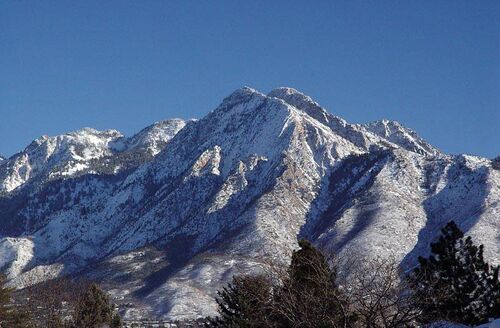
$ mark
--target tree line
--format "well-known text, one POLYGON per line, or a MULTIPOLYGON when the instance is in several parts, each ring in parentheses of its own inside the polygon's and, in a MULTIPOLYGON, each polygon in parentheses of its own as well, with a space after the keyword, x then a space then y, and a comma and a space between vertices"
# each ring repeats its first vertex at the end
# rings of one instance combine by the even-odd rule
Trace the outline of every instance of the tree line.
POLYGON ((12 294, 14 290, 5 286, 5 277, 0 275, 0 328, 95 328, 99 327, 118 328, 122 327, 122 321, 111 302, 109 297, 97 284, 84 281, 74 281, 64 278, 55 279, 44 283, 30 285, 22 290, 13 299, 12 294))
MULTIPOLYGON (((471 326, 488 322, 492 318, 500 318, 500 293, 499 266, 489 265, 483 258, 484 245, 477 246, 452 221, 445 226, 439 239, 431 245, 431 254, 428 258, 418 257, 418 266, 406 272, 402 271, 397 261, 384 259, 343 259, 333 256, 326 256, 306 240, 299 241, 299 249, 293 252, 289 265, 285 266, 270 262, 265 264, 266 270, 256 275, 236 275, 233 280, 217 292, 218 316, 205 318, 202 324, 207 327, 250 328, 268 327, 273 328, 356 328, 361 327, 376 328, 423 327, 438 322, 458 323, 471 326)), ((5 286, 5 278, 0 275, 0 328, 70 328, 123 327, 122 321, 109 297, 97 284, 60 278, 40 284, 32 284, 22 290, 16 298, 12 298, 13 290, 5 286)))
POLYGON ((490 266, 483 258, 484 247, 474 245, 470 237, 466 237, 452 220, 442 230, 442 234, 436 242, 431 244, 431 254, 428 258, 418 257, 419 266, 408 272, 403 272, 397 262, 389 260, 361 260, 351 266, 343 263, 341 272, 338 258, 329 259, 305 239, 299 242, 300 249, 294 251, 289 266, 284 269, 272 269, 260 275, 234 276, 232 282, 218 292, 218 317, 208 318, 207 327, 246 327, 276 327, 353 328, 357 327, 380 328, 423 327, 438 322, 457 323, 472 326, 488 322, 492 318, 500 318, 500 292, 499 267, 490 266))

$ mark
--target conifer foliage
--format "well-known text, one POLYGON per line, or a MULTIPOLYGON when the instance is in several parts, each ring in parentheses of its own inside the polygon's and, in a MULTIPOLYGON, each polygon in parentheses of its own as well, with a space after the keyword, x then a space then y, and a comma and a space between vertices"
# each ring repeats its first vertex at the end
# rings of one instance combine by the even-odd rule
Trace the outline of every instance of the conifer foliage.
POLYGON ((330 266, 324 255, 309 242, 302 239, 299 243, 300 249, 293 252, 287 279, 285 279, 282 287, 278 289, 275 296, 277 315, 281 327, 300 327, 305 325, 311 327, 331 327, 346 326, 353 318, 348 314, 345 298, 336 285, 336 268, 330 266))
POLYGON ((354 321, 352 316, 348 313, 344 298, 335 283, 335 270, 330 267, 325 257, 310 243, 304 240, 299 242, 300 249, 293 253, 291 263, 287 270, 275 272, 273 276, 253 276, 234 277, 232 282, 218 292, 219 318, 210 319, 208 326, 216 327, 348 327, 354 321))
POLYGON ((442 234, 437 242, 431 244, 432 255, 428 258, 419 257, 420 266, 415 269, 410 278, 415 282, 416 291, 422 295, 420 305, 428 316, 427 321, 438 320, 444 320, 471 325, 487 322, 490 317, 500 317, 499 308, 500 292, 499 267, 490 266, 483 258, 483 245, 477 246, 473 244, 471 237, 466 237, 452 220, 442 230, 442 234))
POLYGON ((217 300, 220 316, 210 320, 210 326, 217 327, 243 327, 247 328, 256 327, 272 327, 273 325, 269 318, 271 307, 271 284, 267 277, 261 275, 256 276, 235 276, 232 281, 218 293, 219 298, 217 300))
POLYGON ((97 284, 91 284, 85 293, 83 293, 76 309, 73 326, 76 327, 82 327, 95 328, 107 325, 112 328, 118 328, 122 326, 121 320, 115 311, 106 294, 97 284))
POLYGON ((84 281, 73 281, 63 278, 54 279, 44 283, 33 285, 16 292, 15 301, 11 298, 12 289, 5 287, 5 277, 0 274, 0 328, 100 328, 104 327, 113 328, 119 328, 123 325, 120 316, 115 311, 107 294, 96 284, 90 284, 84 281))

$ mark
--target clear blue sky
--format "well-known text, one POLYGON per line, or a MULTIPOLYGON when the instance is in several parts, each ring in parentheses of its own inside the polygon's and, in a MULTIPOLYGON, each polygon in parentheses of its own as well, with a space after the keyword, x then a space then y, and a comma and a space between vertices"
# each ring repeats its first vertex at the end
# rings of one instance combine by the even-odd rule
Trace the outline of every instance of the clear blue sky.
POLYGON ((383 118, 398 120, 446 152, 475 154, 490 157, 500 154, 500 1, 149 1, 0 1, 0 153, 9 156, 22 149, 35 138, 43 134, 54 135, 88 126, 100 129, 115 128, 129 136, 152 122, 172 117, 199 118, 217 106, 221 100, 235 89, 247 85, 266 93, 277 86, 292 86, 311 96, 331 112, 357 124, 383 118))

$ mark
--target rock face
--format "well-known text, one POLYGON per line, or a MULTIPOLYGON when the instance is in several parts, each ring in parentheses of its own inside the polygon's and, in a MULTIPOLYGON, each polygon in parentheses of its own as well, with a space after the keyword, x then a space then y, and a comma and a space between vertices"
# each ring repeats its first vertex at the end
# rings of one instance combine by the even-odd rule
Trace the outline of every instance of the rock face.
POLYGON ((490 160, 466 155, 451 156, 444 154, 398 123, 384 120, 364 125, 351 124, 329 113, 310 98, 291 88, 279 88, 265 95, 248 87, 234 92, 204 118, 196 121, 169 120, 157 123, 128 138, 113 130, 101 132, 88 129, 53 138, 41 137, 23 151, 0 163, 0 265, 15 285, 20 286, 63 274, 82 275, 100 281, 115 297, 127 317, 149 316, 177 319, 211 315, 215 312, 214 293, 232 274, 257 270, 265 258, 286 259, 297 244, 297 238, 308 238, 324 250, 352 255, 392 257, 399 259, 404 267, 414 266, 417 256, 428 252, 428 245, 445 223, 452 219, 478 243, 486 244, 486 257, 493 263, 500 263, 500 221, 500 171, 493 169, 490 160))

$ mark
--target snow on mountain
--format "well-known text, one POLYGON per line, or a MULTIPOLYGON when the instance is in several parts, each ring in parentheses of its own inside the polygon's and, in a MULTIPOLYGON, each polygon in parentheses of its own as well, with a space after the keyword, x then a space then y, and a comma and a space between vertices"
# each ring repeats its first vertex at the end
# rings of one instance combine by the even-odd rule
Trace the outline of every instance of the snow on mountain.
POLYGON ((117 141, 113 146, 115 150, 120 151, 138 149, 143 149, 150 153, 153 156, 159 153, 166 145, 171 138, 185 126, 187 122, 181 119, 171 119, 157 122, 152 125, 145 128, 133 136, 132 137, 117 141))
POLYGON ((20 275, 23 269, 33 257, 33 242, 28 238, 11 238, 7 237, 0 240, 0 269, 6 272, 6 274, 12 277, 20 275))
POLYGON ((439 151, 420 137, 413 131, 403 126, 399 123, 395 121, 384 120, 380 120, 363 125, 364 128, 373 133, 412 152, 416 152, 421 154, 434 155, 438 154, 439 151))
POLYGON ((370 146, 376 144, 380 145, 384 144, 384 140, 366 131, 363 127, 347 123, 344 119, 333 115, 329 113, 317 103, 307 96, 292 88, 283 87, 272 90, 268 95, 270 97, 275 97, 283 100, 292 106, 299 109, 322 124, 328 127, 338 135, 349 140, 357 146, 366 149, 370 146))
POLYGON ((485 255, 494 263, 500 263, 499 226, 500 174, 487 159, 465 155, 453 156, 442 154, 411 131, 394 122, 384 121, 363 125, 351 124, 329 113, 309 97, 292 88, 278 88, 265 95, 248 87, 234 92, 204 118, 194 121, 169 120, 156 123, 128 139, 116 133, 83 145, 79 152, 68 150, 57 157, 58 165, 48 165, 53 155, 34 155, 26 150, 7 161, 9 168, 20 157, 48 159, 30 167, 44 167, 20 180, 27 186, 13 192, 6 189, 0 200, 0 263, 18 287, 34 275, 39 281, 62 273, 98 279, 114 296, 126 317, 151 316, 178 319, 215 314, 214 292, 235 273, 258 271, 265 259, 286 260, 297 246, 297 238, 308 238, 327 251, 353 256, 379 256, 399 258, 403 267, 412 267, 417 256, 428 252, 428 245, 447 221, 453 219, 479 243, 486 244, 485 255), (48 171, 55 177, 67 172, 69 162, 90 165, 78 173, 39 184, 36 177, 48 171))
POLYGON ((13 156, 0 166, 0 191, 9 192, 21 186, 29 180, 34 180, 38 178, 53 178, 73 175, 78 172, 87 169, 90 161, 109 154, 108 144, 123 136, 116 130, 99 131, 89 128, 85 128, 78 131, 54 137, 43 136, 37 139, 21 152, 13 156))
POLYGON ((90 128, 84 128, 77 131, 54 137, 42 136, 31 143, 26 149, 3 162, 0 168, 0 192, 9 192, 23 185, 28 181, 45 181, 89 173, 116 173, 124 168, 134 167, 145 162, 162 150, 174 135, 183 128, 186 122, 179 119, 160 121, 150 126, 130 138, 126 138, 119 132, 115 130, 100 131, 90 128))

